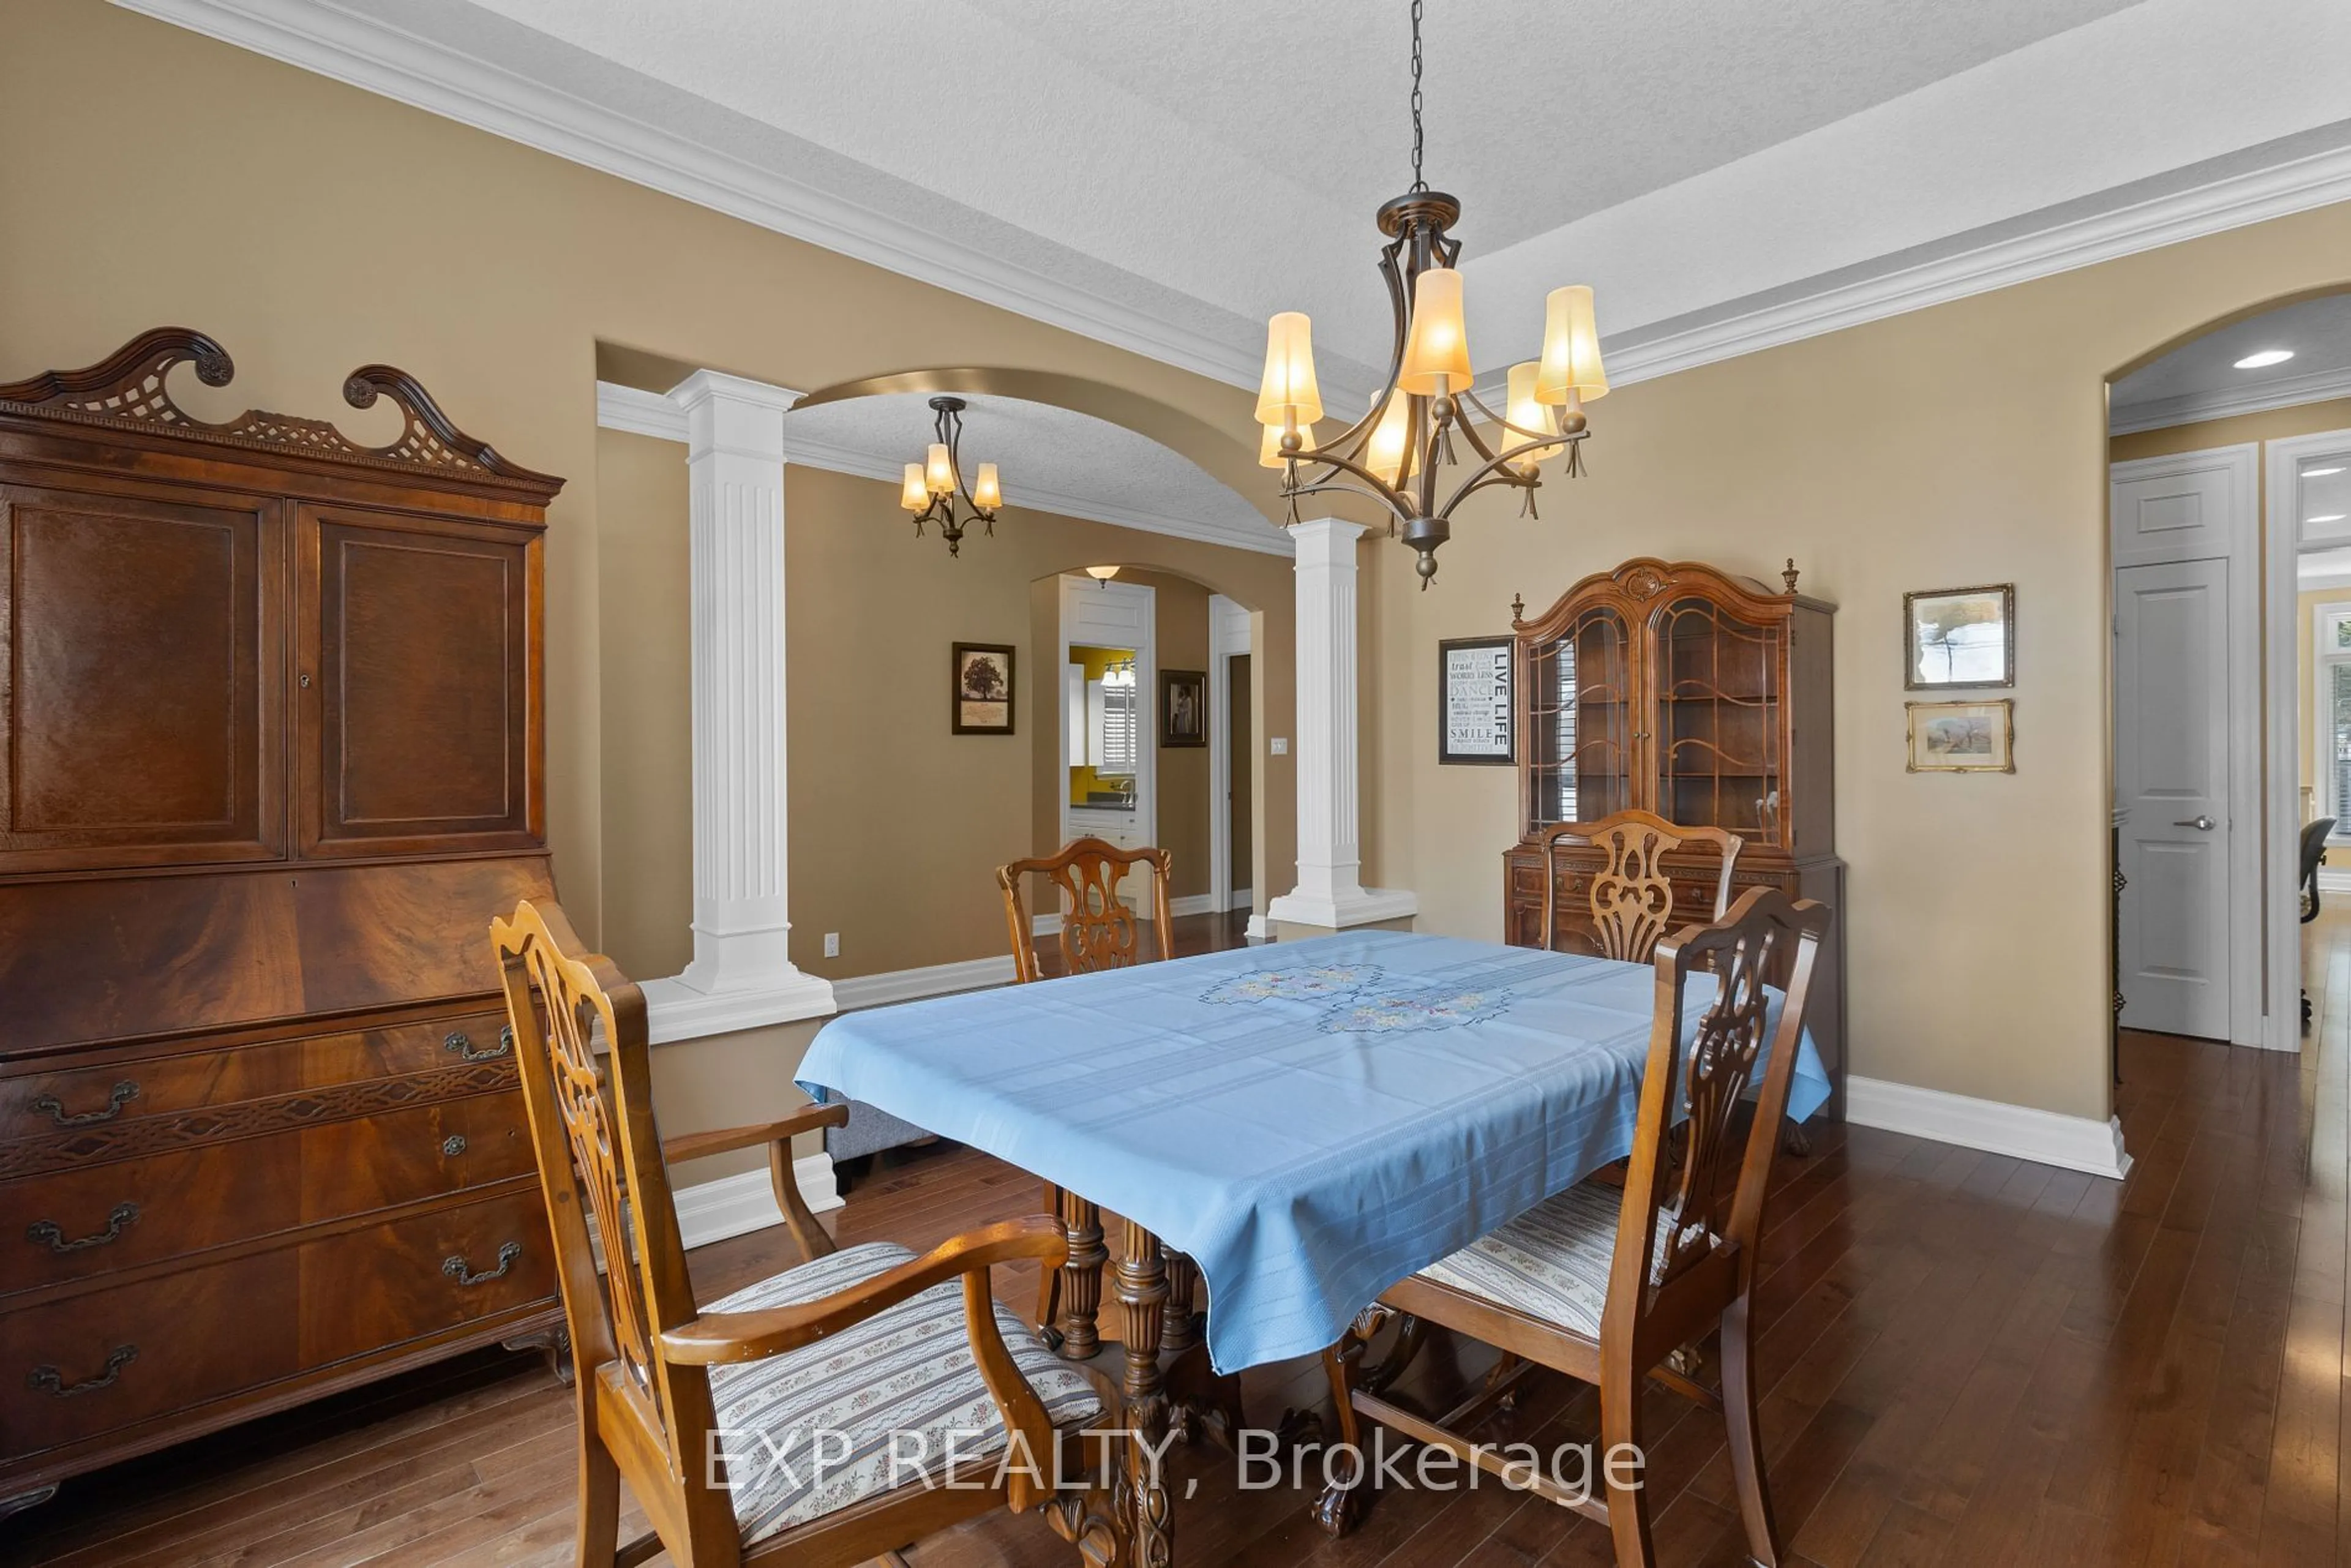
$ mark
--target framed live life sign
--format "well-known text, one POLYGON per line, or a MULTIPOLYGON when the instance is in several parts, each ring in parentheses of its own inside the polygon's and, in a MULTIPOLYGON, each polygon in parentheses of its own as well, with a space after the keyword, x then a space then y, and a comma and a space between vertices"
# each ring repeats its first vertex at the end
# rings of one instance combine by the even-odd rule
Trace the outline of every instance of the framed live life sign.
POLYGON ((1440 764, 1510 765, 1515 762, 1514 705, 1514 640, 1509 636, 1440 641, 1438 645, 1440 718, 1438 760, 1440 764))

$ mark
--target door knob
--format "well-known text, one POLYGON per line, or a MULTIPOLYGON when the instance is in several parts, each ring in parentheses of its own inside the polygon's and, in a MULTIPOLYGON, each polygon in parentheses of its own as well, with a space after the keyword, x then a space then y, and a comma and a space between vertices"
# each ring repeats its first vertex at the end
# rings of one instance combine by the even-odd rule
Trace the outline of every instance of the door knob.
POLYGON ((2217 825, 2216 821, 2209 815, 2199 815, 2191 819, 2176 821, 2173 826, 2192 827, 2203 831, 2211 831, 2217 825))

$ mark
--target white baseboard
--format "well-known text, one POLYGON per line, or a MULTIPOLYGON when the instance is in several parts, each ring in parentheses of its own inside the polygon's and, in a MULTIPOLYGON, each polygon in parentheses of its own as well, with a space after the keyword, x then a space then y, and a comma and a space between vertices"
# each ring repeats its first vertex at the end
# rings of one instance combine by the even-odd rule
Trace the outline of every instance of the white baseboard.
POLYGON ((1063 917, 1058 913, 1035 915, 1032 920, 1032 935, 1039 936, 1054 936, 1059 934, 1063 917))
POLYGON ((1254 902, 1254 891, 1249 888, 1240 888, 1232 890, 1228 906, 1228 910, 1247 910, 1252 908, 1254 902))
MULTIPOLYGON (((673 1190, 683 1245, 689 1249, 782 1223, 783 1218, 766 1169, 758 1169, 673 1190)), ((820 1153, 794 1160, 794 1175, 802 1197, 812 1211, 820 1214, 842 1207, 830 1155, 820 1153)))
POLYGON ((838 979, 832 982, 833 997, 841 1011, 1011 984, 1016 977, 1015 963, 1009 955, 1006 955, 838 979))
POLYGON ((2118 1118, 2104 1122, 1859 1076, 1847 1077, 1846 1119, 1858 1124, 2003 1155, 2114 1179, 2125 1178, 2134 1162, 2124 1147, 2118 1118))
POLYGON ((1170 902, 1171 917, 1179 917, 1216 913, 1217 908, 1213 894, 1200 894, 1172 898, 1170 902))
POLYGON ((2338 870, 2322 865, 2317 872, 2317 883, 2322 893, 2351 893, 2351 868, 2338 870))
POLYGON ((1268 917, 1262 915, 1252 914, 1244 931, 1247 940, 1256 942, 1267 941, 1272 939, 1273 932, 1268 917))

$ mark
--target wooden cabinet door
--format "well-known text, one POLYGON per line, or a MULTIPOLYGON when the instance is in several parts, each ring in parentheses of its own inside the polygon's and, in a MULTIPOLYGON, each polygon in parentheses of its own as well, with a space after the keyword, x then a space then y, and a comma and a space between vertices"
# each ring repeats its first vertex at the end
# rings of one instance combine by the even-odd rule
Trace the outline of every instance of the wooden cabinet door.
POLYGON ((310 857, 504 851, 538 846, 542 827, 538 537, 535 530, 348 508, 303 507, 298 523, 300 655, 298 667, 302 852, 310 857))
POLYGON ((224 495, 155 499, 141 492, 0 482, 0 873, 263 860, 284 853, 282 619, 283 528, 276 501, 224 495))

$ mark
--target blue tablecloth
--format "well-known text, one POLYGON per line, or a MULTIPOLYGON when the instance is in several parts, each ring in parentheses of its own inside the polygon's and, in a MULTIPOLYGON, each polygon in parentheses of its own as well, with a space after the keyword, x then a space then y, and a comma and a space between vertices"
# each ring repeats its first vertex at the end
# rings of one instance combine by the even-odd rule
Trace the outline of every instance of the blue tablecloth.
MULTIPOLYGON (((1209 1286, 1209 1354, 1223 1372, 1321 1351, 1385 1287, 1450 1253, 1629 1150, 1651 1020, 1654 967, 1431 936, 1371 930, 852 1012, 828 1023, 813 1043, 798 1077, 988 1153, 1135 1220, 1196 1261, 1209 1286)), ((1829 1083, 1807 1036, 1790 1097, 1790 1114, 1806 1119, 1829 1097, 1829 1083)))

